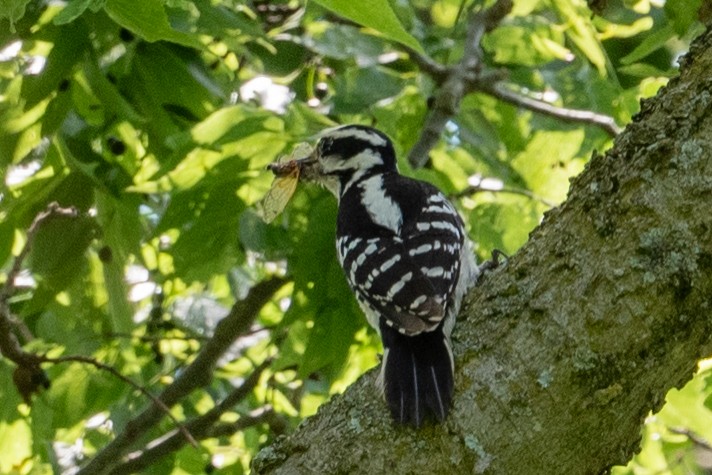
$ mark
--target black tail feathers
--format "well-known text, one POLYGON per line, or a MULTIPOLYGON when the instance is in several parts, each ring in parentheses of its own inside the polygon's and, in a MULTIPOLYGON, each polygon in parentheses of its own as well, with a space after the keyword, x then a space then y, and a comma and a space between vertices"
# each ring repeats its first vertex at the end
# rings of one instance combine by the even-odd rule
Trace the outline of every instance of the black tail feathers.
POLYGON ((382 371, 382 375, 385 398, 394 419, 399 423, 419 427, 425 419, 431 417, 438 421, 443 421, 447 416, 451 405, 453 393, 453 363, 450 345, 443 332, 442 325, 430 332, 424 332, 415 336, 406 336, 385 324, 381 324, 381 333, 385 351, 382 371))

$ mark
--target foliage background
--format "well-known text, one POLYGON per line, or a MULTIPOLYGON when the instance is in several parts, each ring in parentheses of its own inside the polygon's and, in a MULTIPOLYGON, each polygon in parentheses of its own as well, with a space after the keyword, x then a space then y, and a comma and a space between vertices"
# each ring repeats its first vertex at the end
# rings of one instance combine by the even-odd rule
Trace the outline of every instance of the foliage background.
MULTIPOLYGON (((215 434, 156 460, 151 473, 246 472, 252 455, 274 437, 287 431, 378 362, 379 340, 365 325, 335 261, 333 240, 336 202, 322 190, 301 186, 283 214, 271 225, 259 218, 259 202, 272 181, 264 167, 324 127, 351 121, 375 125, 394 138, 402 172, 435 183, 457 201, 482 260, 495 248, 514 254, 548 209, 565 199, 569 178, 582 170, 591 154, 611 146, 611 136, 600 127, 549 117, 480 92, 467 95, 422 169, 404 159, 417 141, 439 83, 413 56, 418 51, 447 66, 462 56, 466 12, 483 4, 461 0, 266 2, 158 0, 71 0, 67 4, 6 0, 0 3, 0 198, 0 255, 10 311, 27 350, 57 358, 80 354, 110 367, 154 395, 176 379, 211 337, 217 323, 256 283, 278 276, 286 279, 250 327, 224 354, 211 382, 171 408, 175 420, 188 421, 206 413, 252 376, 259 379, 253 390, 220 417, 224 424, 243 422, 235 432, 215 434), (50 218, 28 234, 33 219, 52 202, 79 210, 79 218, 50 218), (12 270, 30 235, 33 244, 18 276, 12 270)), ((676 71, 676 58, 700 29, 701 1, 613 1, 593 8, 577 0, 516 0, 512 13, 482 40, 484 64, 508 72, 504 84, 517 95, 612 117, 622 128, 637 111, 639 99, 653 95, 676 71)), ((0 473, 70 473, 104 447, 149 401, 141 392, 109 372, 77 360, 43 365, 52 386, 24 400, 13 378, 14 362, 0 359, 0 473)), ((648 419, 639 456, 613 473, 704 473, 712 468, 712 375, 704 362, 697 377, 680 391, 672 390, 664 410, 648 419)), ((146 442, 176 428, 166 417, 148 433, 146 442)))

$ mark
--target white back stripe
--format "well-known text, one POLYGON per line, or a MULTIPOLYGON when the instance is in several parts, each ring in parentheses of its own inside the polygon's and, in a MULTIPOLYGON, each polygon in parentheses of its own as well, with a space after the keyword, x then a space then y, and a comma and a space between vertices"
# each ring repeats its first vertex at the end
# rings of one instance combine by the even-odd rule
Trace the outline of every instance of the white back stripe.
POLYGON ((390 230, 399 235, 403 220, 403 215, 400 208, 390 197, 386 196, 384 188, 383 178, 380 174, 366 179, 359 183, 359 187, 363 190, 362 199, 363 204, 373 222, 390 230))

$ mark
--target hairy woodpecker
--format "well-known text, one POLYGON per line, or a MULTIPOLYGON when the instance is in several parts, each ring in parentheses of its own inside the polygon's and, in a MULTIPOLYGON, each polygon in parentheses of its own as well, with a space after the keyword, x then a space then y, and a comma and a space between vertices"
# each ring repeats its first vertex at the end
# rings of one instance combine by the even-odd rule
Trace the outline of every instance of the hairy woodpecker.
POLYGON ((349 284, 369 322, 380 334, 385 349, 379 380, 392 416, 398 422, 419 427, 428 416, 440 422, 446 418, 452 401, 454 364, 450 336, 463 295, 476 281, 479 271, 461 219, 454 207, 439 190, 430 184, 403 176, 398 173, 394 148, 388 137, 376 129, 359 125, 347 125, 328 130, 322 134, 311 156, 299 161, 302 179, 319 183, 329 189, 339 200, 336 237, 337 255, 349 284))

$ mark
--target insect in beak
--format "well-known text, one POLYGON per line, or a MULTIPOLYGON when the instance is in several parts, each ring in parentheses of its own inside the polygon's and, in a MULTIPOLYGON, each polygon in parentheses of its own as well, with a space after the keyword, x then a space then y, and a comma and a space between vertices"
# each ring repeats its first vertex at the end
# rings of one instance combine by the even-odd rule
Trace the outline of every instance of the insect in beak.
POLYGON ((277 161, 267 165, 267 169, 271 171, 275 176, 271 187, 260 203, 261 213, 263 220, 268 223, 274 220, 284 209, 294 193, 303 170, 307 170, 307 175, 309 174, 312 166, 317 163, 316 155, 313 148, 309 145, 303 143, 298 145, 290 155, 282 157, 277 161))
POLYGON ((276 177, 282 177, 294 174, 296 169, 300 172, 317 163, 316 153, 310 145, 303 143, 298 145, 293 152, 289 155, 281 158, 277 161, 267 165, 267 169, 273 172, 276 177))

